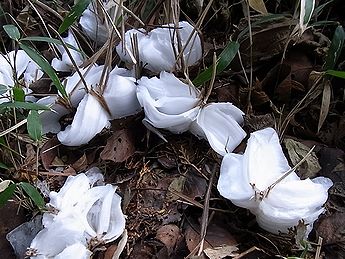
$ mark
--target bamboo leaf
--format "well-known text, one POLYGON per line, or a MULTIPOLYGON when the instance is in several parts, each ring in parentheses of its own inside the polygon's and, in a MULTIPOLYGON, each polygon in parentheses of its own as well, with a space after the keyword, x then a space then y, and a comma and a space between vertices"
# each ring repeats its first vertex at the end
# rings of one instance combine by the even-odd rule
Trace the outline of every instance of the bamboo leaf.
POLYGON ((14 87, 12 88, 14 100, 20 102, 24 102, 25 100, 25 94, 23 89, 19 87, 14 87))
POLYGON ((0 192, 0 208, 13 196, 15 189, 16 185, 14 184, 10 184, 4 191, 0 192))
POLYGON ((16 102, 11 102, 1 103, 0 105, 0 109, 9 108, 18 108, 30 110, 50 110, 50 108, 44 105, 35 103, 24 102, 14 101, 16 102))
POLYGON ((251 8, 258 12, 262 14, 268 14, 265 4, 263 0, 248 0, 248 3, 251 8))
POLYGON ((66 92, 59 79, 54 70, 46 59, 39 53, 34 49, 31 47, 20 42, 20 46, 36 64, 40 67, 41 67, 44 72, 50 77, 54 84, 55 85, 62 96, 67 99, 68 97, 67 93, 66 92))
POLYGON ((344 43, 345 38, 345 34, 344 30, 342 26, 338 26, 336 29, 332 39, 332 41, 327 54, 326 61, 324 65, 324 70, 330 70, 334 68, 341 53, 344 43))
POLYGON ((40 140, 42 137, 42 125, 38 112, 34 110, 31 110, 27 118, 27 128, 30 138, 36 141, 40 140))
MULTIPOLYGON (((231 40, 222 52, 219 57, 216 64, 216 73, 218 74, 228 67, 236 55, 238 51, 240 46, 237 42, 231 40)), ((211 66, 206 69, 199 74, 193 81, 194 86, 199 86, 210 80, 212 76, 213 67, 211 66)))
MULTIPOLYGON (((32 36, 30 37, 26 37, 21 39, 20 41, 25 41, 42 42, 50 43, 52 44, 63 45, 61 41, 58 39, 51 38, 49 37, 36 36, 32 36)), ((67 47, 74 50, 79 52, 83 54, 79 49, 70 44, 66 43, 65 43, 67 47)))
POLYGON ((3 29, 4 29, 6 33, 11 39, 19 41, 18 40, 20 39, 21 35, 18 29, 15 25, 9 24, 7 25, 3 25, 3 29))
POLYGON ((301 0, 300 10, 300 14, 299 23, 302 33, 303 33, 307 26, 312 16, 315 6, 315 0, 301 0))
POLYGON ((331 84, 329 80, 325 80, 323 92, 322 100, 319 118, 318 127, 318 133, 327 117, 329 110, 331 98, 331 84))
POLYGON ((45 203, 43 198, 36 188, 29 183, 23 182, 21 182, 18 184, 31 199, 34 203, 39 209, 43 209, 45 207, 45 203))
POLYGON ((58 31, 60 34, 66 31, 82 14, 86 9, 91 2, 91 0, 78 0, 75 5, 71 8, 71 10, 60 26, 58 30, 58 31))
POLYGON ((328 70, 327 70, 326 73, 326 74, 337 77, 344 79, 345 79, 345 71, 328 70))

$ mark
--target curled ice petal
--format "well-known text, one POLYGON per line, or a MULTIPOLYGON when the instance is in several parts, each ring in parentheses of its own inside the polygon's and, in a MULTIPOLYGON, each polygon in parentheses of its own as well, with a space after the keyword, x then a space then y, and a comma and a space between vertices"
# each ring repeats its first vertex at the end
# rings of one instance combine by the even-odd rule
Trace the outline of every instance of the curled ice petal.
MULTIPOLYGON (((65 48, 61 45, 56 45, 61 55, 61 59, 55 58, 52 61, 52 66, 55 70, 60 71, 64 71, 68 72, 73 70, 73 64, 65 48)), ((84 61, 83 57, 80 52, 77 51, 71 48, 68 48, 71 55, 77 66, 81 65, 84 61)), ((78 49, 78 45, 70 29, 68 32, 68 36, 65 38, 63 38, 63 41, 68 44, 78 49)))
POLYGON ((71 125, 67 126, 65 130, 58 133, 57 136, 60 142, 65 145, 70 146, 79 146, 87 143, 101 131, 105 127, 109 127, 109 116, 100 103, 93 95, 87 94, 83 98, 78 107, 72 123, 71 125))
MULTIPOLYGON (((199 36, 192 25, 187 22, 183 21, 178 23, 178 28, 174 28, 174 24, 163 25, 161 28, 157 28, 147 33, 143 29, 127 31, 125 35, 125 43, 127 48, 133 53, 131 37, 132 39, 135 34, 138 40, 139 59, 146 68, 154 72, 167 71, 171 71, 175 70, 176 60, 176 58, 179 53, 179 39, 181 44, 181 50, 183 50, 183 57, 186 65, 190 66, 196 63, 201 58, 202 54, 201 41, 199 36), (177 30, 179 34, 178 38, 177 30)), ((121 42, 116 48, 116 50, 122 60, 131 63, 133 63, 121 42)))
POLYGON ((183 83, 172 74, 165 72, 161 72, 159 80, 157 77, 150 78, 143 77, 138 82, 137 95, 139 102, 144 109, 145 113, 145 121, 157 128, 166 129, 174 133, 181 133, 188 130, 192 122, 196 117, 200 108, 197 106, 199 101, 198 94, 198 90, 183 83))
POLYGON ((243 117, 244 113, 239 109, 230 103, 211 103, 202 108, 199 113, 196 120, 191 128, 192 133, 199 137, 203 137, 207 139, 211 147, 219 154, 223 156, 227 153, 233 151, 241 142, 245 138, 246 134, 245 132, 239 124, 239 123, 243 123, 243 117))
POLYGON ((88 250, 84 244, 80 243, 76 243, 67 247, 60 253, 53 258, 56 259, 79 259, 88 259, 91 257, 92 253, 92 252, 88 250))
POLYGON ((50 258, 55 256, 62 252, 67 247, 72 245, 76 243, 80 243, 85 244, 84 230, 77 220, 72 219, 68 218, 64 218, 63 222, 58 221, 53 223, 47 228, 45 228, 38 233, 31 243, 30 250, 36 251, 36 255, 42 255, 50 258))
POLYGON ((51 106, 51 110, 49 111, 45 111, 43 112, 39 115, 42 123, 42 133, 45 134, 49 132, 53 133, 57 133, 61 130, 61 126, 59 122, 59 119, 63 116, 69 113, 68 109, 67 109, 62 105, 56 102, 58 97, 54 96, 48 96, 42 98, 37 101, 38 104, 42 104, 44 105, 51 106))
POLYGON ((107 82, 107 86, 103 94, 105 100, 111 113, 111 119, 116 119, 127 116, 135 114, 141 110, 141 108, 136 95, 136 91, 137 87, 135 83, 135 78, 132 77, 122 76, 129 73, 123 69, 115 68, 110 74, 107 82))
MULTIPOLYGON (((77 107, 85 95, 86 93, 85 86, 81 80, 80 75, 76 72, 71 76, 66 78, 62 83, 65 87, 66 92, 69 94, 70 100, 73 107, 77 107)), ((98 87, 98 86, 104 66, 98 66, 94 65, 90 67, 81 68, 79 69, 86 83, 86 88, 90 89, 98 87)))
POLYGON ((309 232, 313 223, 324 210, 322 206, 326 201, 328 197, 328 190, 332 184, 331 180, 323 177, 319 177, 312 180, 308 179, 300 180, 295 171, 279 182, 267 193, 269 187, 284 175, 290 168, 279 143, 279 139, 277 133, 271 128, 267 128, 262 130, 252 133, 248 141, 246 150, 243 155, 233 154, 227 154, 223 159, 217 188, 221 195, 229 199, 235 204, 242 207, 250 209, 252 213, 256 215, 258 224, 263 228, 273 233, 284 232, 288 232, 288 228, 296 226, 300 220, 309 225, 309 232))

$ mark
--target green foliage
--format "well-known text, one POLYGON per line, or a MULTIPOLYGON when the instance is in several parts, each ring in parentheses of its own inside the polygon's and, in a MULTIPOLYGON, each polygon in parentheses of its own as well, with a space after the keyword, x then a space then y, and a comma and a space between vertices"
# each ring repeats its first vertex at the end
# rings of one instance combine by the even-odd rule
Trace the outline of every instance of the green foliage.
POLYGON ((345 71, 328 70, 327 70, 326 73, 328 75, 334 76, 337 77, 344 79, 345 79, 345 71))
POLYGON ((30 110, 50 110, 50 108, 46 106, 41 104, 25 102, 15 101, 16 102, 11 102, 1 103, 0 106, 0 110, 7 108, 18 108, 30 110))
POLYGON ((18 41, 20 39, 21 35, 18 28, 14 25, 10 24, 6 25, 4 25, 3 28, 9 37, 14 40, 18 41))
POLYGON ((326 61, 324 65, 324 70, 330 70, 334 69, 335 66, 339 57, 340 57, 341 53, 344 43, 345 37, 345 33, 343 28, 340 24, 336 29, 332 39, 332 41, 327 54, 326 61))
POLYGON ((0 168, 3 169, 8 169, 8 166, 1 162, 0 163, 0 168))
POLYGON ((34 110, 31 110, 27 118, 27 127, 28 133, 31 139, 32 139, 35 141, 39 141, 42 137, 42 123, 39 116, 38 112, 34 110))
MULTIPOLYGON (((216 74, 218 74, 227 68, 236 55, 238 51, 240 46, 239 43, 235 42, 236 41, 232 41, 228 43, 228 44, 222 52, 219 57, 216 63, 216 74)), ((194 86, 199 86, 210 80, 212 76, 213 67, 211 66, 206 69, 199 74, 193 81, 194 86)))
POLYGON ((15 184, 10 184, 4 191, 0 192, 0 208, 13 196, 16 186, 15 184))
POLYGON ((14 87, 12 88, 14 100, 20 102, 25 102, 25 94, 23 89, 19 87, 14 87))
POLYGON ((63 97, 67 99, 69 97, 68 96, 57 75, 55 71, 51 66, 49 63, 41 54, 31 47, 21 42, 19 44, 20 46, 36 64, 48 75, 63 97))
POLYGON ((7 92, 8 89, 7 86, 6 86, 2 84, 0 84, 0 95, 1 95, 7 92))
POLYGON ((23 182, 21 182, 17 184, 31 199, 34 203, 39 209, 43 209, 45 207, 45 203, 43 198, 36 188, 29 183, 23 182))
POLYGON ((58 31, 60 34, 66 31, 82 14, 91 2, 91 0, 78 0, 60 26, 58 31))

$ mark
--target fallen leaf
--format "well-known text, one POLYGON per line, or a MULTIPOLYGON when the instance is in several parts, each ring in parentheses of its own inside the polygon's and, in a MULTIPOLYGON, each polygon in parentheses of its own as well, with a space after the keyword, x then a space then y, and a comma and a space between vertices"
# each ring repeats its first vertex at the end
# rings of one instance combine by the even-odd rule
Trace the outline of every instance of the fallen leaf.
POLYGON ((113 135, 107 140, 107 143, 103 151, 101 152, 100 157, 103 160, 109 160, 115 162, 122 162, 126 160, 130 157, 132 156, 135 151, 134 139, 131 132, 129 130, 123 129, 121 130, 115 131, 113 135))
POLYGON ((48 170, 50 169, 52 163, 57 155, 57 151, 58 151, 57 147, 59 143, 58 139, 55 137, 53 137, 43 144, 40 154, 42 164, 45 169, 48 170))
POLYGON ((337 212, 332 215, 328 217, 325 217, 321 218, 319 224, 315 227, 317 235, 323 238, 323 244, 325 245, 334 244, 338 244, 342 246, 345 246, 345 213, 341 213, 337 212))
MULTIPOLYGON (((294 166, 300 162, 306 155, 309 151, 311 149, 307 146, 299 142, 288 138, 284 140, 284 143, 286 147, 291 161, 293 166, 294 166)), ((318 159, 314 151, 309 156, 301 165, 299 168, 299 174, 303 179, 308 178, 312 178, 316 176, 317 174, 321 169, 318 159)))
POLYGON ((266 14, 268 13, 264 2, 263 0, 248 0, 248 3, 251 8, 258 12, 262 14, 266 14))
POLYGON ((169 224, 163 226, 158 229, 156 235, 156 239, 157 239, 163 243, 166 247, 169 255, 173 252, 175 247, 177 243, 179 238, 181 237, 181 233, 179 227, 173 224, 169 224))
POLYGON ((232 246, 226 245, 227 246, 223 246, 212 248, 206 248, 204 251, 204 252, 209 259, 220 259, 224 258, 228 256, 232 256, 232 257, 237 255, 237 253, 233 253, 239 250, 238 249, 236 246, 232 246))
POLYGON ((326 80, 324 83, 323 93, 319 119, 318 125, 318 129, 317 131, 319 132, 321 128, 327 117, 329 111, 331 98, 331 84, 329 80, 326 80))

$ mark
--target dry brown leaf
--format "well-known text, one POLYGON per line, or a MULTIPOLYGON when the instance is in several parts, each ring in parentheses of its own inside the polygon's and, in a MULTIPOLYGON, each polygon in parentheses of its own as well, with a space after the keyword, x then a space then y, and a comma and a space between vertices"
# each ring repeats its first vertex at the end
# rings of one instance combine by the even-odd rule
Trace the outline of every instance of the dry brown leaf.
POLYGON ((55 137, 50 139, 43 145, 43 146, 40 153, 41 160, 43 167, 47 170, 49 170, 51 166, 52 163, 57 155, 57 146, 59 143, 58 139, 55 137))
POLYGON ((262 14, 268 14, 265 4, 263 0, 248 0, 248 3, 251 8, 258 12, 262 14))
POLYGON ((238 251, 238 249, 236 246, 232 246, 226 245, 227 246, 223 246, 212 248, 206 248, 204 251, 204 252, 209 259, 220 259, 230 256, 232 257, 237 255, 238 254, 234 252, 238 251))
POLYGON ((130 131, 126 129, 122 129, 122 130, 115 131, 113 135, 107 140, 107 143, 103 151, 101 152, 100 157, 103 160, 109 160, 115 162, 122 162, 126 160, 131 156, 132 156, 135 151, 134 139, 131 132, 130 131))
POLYGON ((173 224, 169 224, 163 226, 158 229, 156 235, 156 239, 157 239, 163 243, 166 247, 169 255, 173 252, 178 241, 181 236, 181 233, 179 227, 173 224))
POLYGON ((329 80, 325 80, 323 91, 322 101, 321 106, 319 119, 318 126, 318 132, 319 132, 328 114, 330 105, 331 97, 331 84, 329 80))

